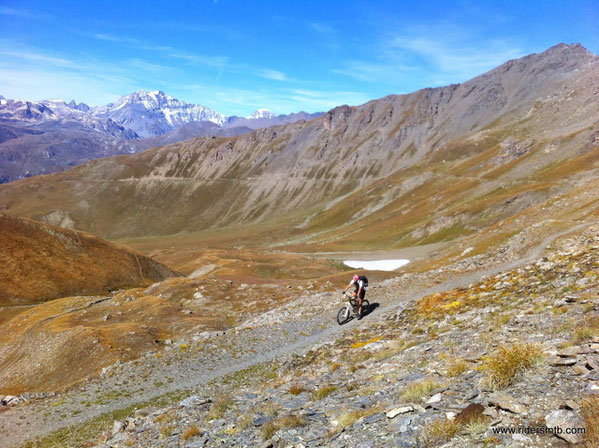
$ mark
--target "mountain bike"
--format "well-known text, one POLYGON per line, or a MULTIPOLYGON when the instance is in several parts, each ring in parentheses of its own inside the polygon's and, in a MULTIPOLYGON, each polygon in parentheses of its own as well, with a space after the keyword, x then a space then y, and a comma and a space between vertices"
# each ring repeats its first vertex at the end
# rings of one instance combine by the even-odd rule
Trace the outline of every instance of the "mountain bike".
MULTIPOLYGON (((357 298, 353 297, 346 292, 343 296, 349 299, 344 306, 338 311, 337 316, 337 321, 339 325, 343 325, 351 320, 358 314, 359 306, 359 301, 357 298)), ((370 306, 368 300, 364 299, 362 301, 362 315, 367 314, 370 306)))

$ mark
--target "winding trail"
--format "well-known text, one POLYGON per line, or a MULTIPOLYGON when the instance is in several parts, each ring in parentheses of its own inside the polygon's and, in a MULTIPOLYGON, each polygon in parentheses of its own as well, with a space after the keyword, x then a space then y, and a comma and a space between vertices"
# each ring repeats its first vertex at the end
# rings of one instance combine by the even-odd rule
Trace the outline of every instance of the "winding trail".
POLYGON ((494 266, 463 274, 457 274, 439 284, 399 290, 391 283, 374 289, 369 295, 371 302, 378 302, 381 306, 362 321, 353 320, 342 327, 334 323, 338 303, 324 302, 325 310, 307 318, 298 312, 295 319, 271 323, 267 325, 230 331, 224 335, 206 340, 201 345, 202 349, 182 352, 175 346, 164 352, 164 357, 147 356, 133 362, 117 366, 113 376, 96 378, 78 387, 50 399, 35 401, 0 412, 0 435, 3 447, 14 447, 57 430, 86 422, 106 413, 149 401, 170 392, 204 388, 207 383, 224 375, 262 363, 296 354, 300 355, 320 343, 332 340, 345 331, 371 325, 373 321, 387 318, 391 312, 396 312, 424 296, 459 287, 465 287, 480 280, 484 276, 489 276, 527 264, 541 257, 545 249, 558 238, 591 225, 585 222, 545 238, 523 257, 494 266))

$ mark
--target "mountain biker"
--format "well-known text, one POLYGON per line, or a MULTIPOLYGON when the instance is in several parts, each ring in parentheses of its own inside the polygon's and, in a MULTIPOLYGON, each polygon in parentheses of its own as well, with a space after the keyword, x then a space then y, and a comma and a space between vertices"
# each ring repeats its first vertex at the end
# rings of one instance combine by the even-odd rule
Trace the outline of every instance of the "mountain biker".
POLYGON ((352 280, 344 290, 343 292, 344 296, 348 289, 353 285, 356 290, 352 293, 352 297, 357 297, 358 299, 359 306, 357 319, 359 320, 363 318, 362 309, 362 302, 365 297, 366 291, 368 284, 368 279, 364 276, 359 276, 355 274, 352 279, 352 280))

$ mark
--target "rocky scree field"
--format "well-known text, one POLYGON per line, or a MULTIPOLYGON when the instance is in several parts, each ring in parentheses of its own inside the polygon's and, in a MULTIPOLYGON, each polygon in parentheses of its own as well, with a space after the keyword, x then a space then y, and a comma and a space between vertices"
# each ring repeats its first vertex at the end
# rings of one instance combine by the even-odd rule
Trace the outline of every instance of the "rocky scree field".
MULTIPOLYGON (((347 446, 376 447, 460 447, 483 446, 524 447, 597 446, 599 435, 596 430, 599 416, 599 249, 598 226, 558 239, 541 257, 526 265, 490 276, 468 286, 427 295, 421 299, 386 308, 384 312, 373 312, 360 323, 335 337, 317 341, 303 355, 279 355, 273 362, 259 363, 169 398, 172 405, 160 408, 161 399, 144 405, 120 420, 104 422, 104 433, 84 446, 109 447, 131 446, 150 447, 177 446, 185 447, 250 446, 276 447, 347 446), (560 435, 502 434, 500 428, 541 427, 580 428, 560 435)), ((41 446, 60 446, 81 438, 90 426, 75 427, 40 440, 41 446)), ((314 313, 303 301, 289 302, 297 315, 314 313)), ((399 287, 397 280, 389 279, 380 286, 387 291, 399 287)), ((274 322, 265 319, 252 324, 268 329, 274 322)), ((128 371, 117 369, 117 375, 128 371)))

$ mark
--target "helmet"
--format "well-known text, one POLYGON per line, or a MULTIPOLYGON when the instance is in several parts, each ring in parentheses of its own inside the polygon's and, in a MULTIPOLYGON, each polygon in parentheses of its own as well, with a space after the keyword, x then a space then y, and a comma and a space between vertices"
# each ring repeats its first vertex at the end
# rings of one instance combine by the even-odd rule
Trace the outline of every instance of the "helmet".
POLYGON ((356 274, 354 274, 353 279, 354 282, 357 282, 359 279, 358 275, 356 274))

